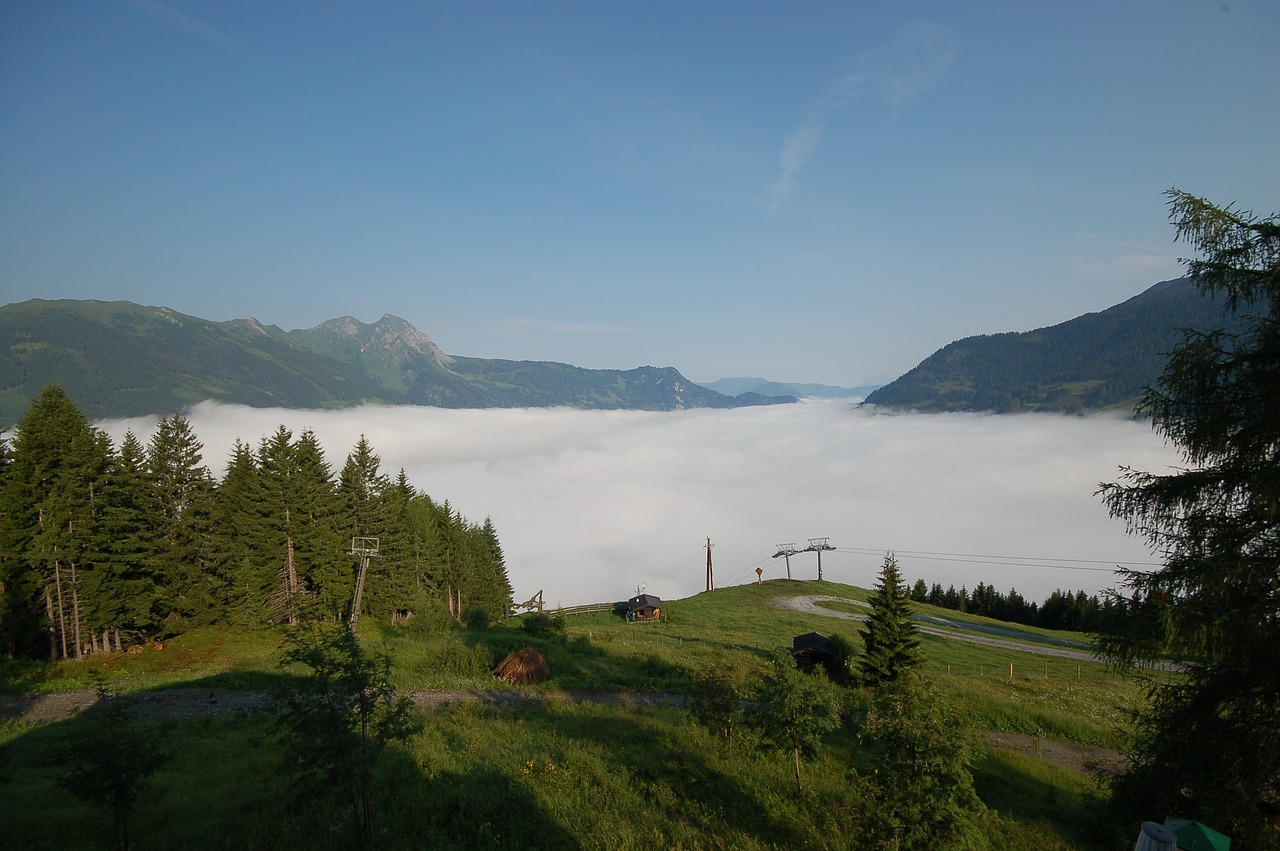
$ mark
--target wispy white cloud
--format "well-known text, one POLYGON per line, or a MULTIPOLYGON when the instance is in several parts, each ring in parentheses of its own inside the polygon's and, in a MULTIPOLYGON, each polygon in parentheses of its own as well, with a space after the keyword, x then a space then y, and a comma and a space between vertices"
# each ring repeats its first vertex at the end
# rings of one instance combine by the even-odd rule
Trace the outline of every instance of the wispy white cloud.
POLYGON ((797 177, 819 147, 828 118, 864 92, 871 91, 884 98, 895 109, 938 85, 948 74, 956 59, 957 49, 950 33, 928 22, 915 22, 900 31, 891 43, 859 54, 849 61, 850 70, 833 80, 799 125, 787 137, 779 156, 780 175, 774 187, 772 209, 776 214, 783 199, 795 189, 797 177))
MULTIPOLYGON (((1145 543, 1128 536, 1093 495, 1098 482, 1113 480, 1122 463, 1161 472, 1179 459, 1145 424, 1118 417, 990 416, 960 414, 890 415, 851 410, 844 403, 815 403, 757 408, 669 412, 536 410, 458 410, 368 407, 343 411, 285 411, 201 404, 190 418, 205 447, 205 462, 220 475, 237 436, 253 444, 283 423, 297 432, 314 429, 335 468, 364 433, 392 473, 403 467, 414 485, 478 521, 489 515, 498 529, 516 594, 524 599, 542 588, 548 601, 567 604, 623 599, 640 583, 659 596, 678 598, 703 590, 706 536, 712 538, 716 580, 724 585, 752 582, 758 565, 767 579, 785 576, 784 560, 771 558, 778 543, 825 535, 838 550, 823 555, 824 574, 835 581, 870 587, 886 550, 897 551, 905 576, 972 588, 979 580, 1041 599, 1057 587, 1094 591, 1112 585, 1108 565, 1149 561, 1145 543), (1017 565, 934 557, 927 553, 1011 556, 1017 565)), ((129 426, 146 440, 155 420, 103 423, 117 440, 129 426)), ((791 559, 796 578, 813 578, 816 563, 811 556, 791 559)))
POLYGON ((239 42, 214 27, 203 21, 180 12, 153 0, 131 0, 132 4, 159 19, 169 24, 193 34, 210 43, 229 50, 238 51, 242 49, 239 42))
MULTIPOLYGON (((1112 244, 1076 258, 1075 265, 1079 272, 1093 276, 1141 274, 1147 276, 1171 278, 1180 276, 1184 271, 1176 251, 1112 244)), ((1094 240, 1081 240, 1082 245, 1087 245, 1094 240)))

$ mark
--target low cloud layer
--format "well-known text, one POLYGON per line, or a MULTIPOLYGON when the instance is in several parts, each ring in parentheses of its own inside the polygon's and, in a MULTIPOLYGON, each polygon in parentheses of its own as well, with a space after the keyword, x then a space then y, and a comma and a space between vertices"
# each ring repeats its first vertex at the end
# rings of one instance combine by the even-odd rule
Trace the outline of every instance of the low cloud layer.
MULTIPOLYGON (((766 579, 785 576, 785 560, 772 558, 779 544, 826 536, 836 550, 823 553, 824 578, 870 588, 886 551, 895 551, 905 578, 973 588, 980 580, 1038 601, 1057 588, 1094 592, 1114 585, 1113 565, 1141 566, 1153 560, 1143 540, 1126 535, 1123 523, 1111 519, 1094 493, 1099 482, 1115 480, 1120 464, 1161 472, 1179 459, 1146 425, 1117 417, 995 416, 964 414, 895 415, 852 410, 843 402, 810 402, 774 407, 668 412, 537 410, 461 410, 368 407, 343 411, 297 411, 202 404, 189 414, 211 470, 220 478, 236 437, 253 445, 284 423, 296 435, 308 427, 316 433, 336 471, 361 434, 367 436, 391 476, 403 467, 413 485, 478 522, 490 516, 499 534, 517 600, 543 590, 547 603, 564 605, 625 599, 640 585, 663 598, 682 598, 704 590, 707 537, 711 538, 716 585, 752 583, 760 566, 766 579)), ((101 423, 116 440, 129 428, 148 440, 154 419, 101 423)), ((816 556, 809 552, 790 559, 795 578, 816 577, 816 556)))

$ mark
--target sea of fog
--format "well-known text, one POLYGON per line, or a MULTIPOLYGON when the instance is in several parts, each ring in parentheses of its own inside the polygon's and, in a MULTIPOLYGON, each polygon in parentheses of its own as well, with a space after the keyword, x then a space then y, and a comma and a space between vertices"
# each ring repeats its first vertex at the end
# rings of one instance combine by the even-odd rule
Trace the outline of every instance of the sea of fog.
MULTIPOLYGON (((640 588, 669 600, 689 596, 706 588, 706 539, 710 538, 715 586, 733 585, 786 576, 786 559, 773 557, 781 543, 807 547, 811 538, 828 538, 822 564, 825 579, 871 588, 886 552, 894 551, 905 578, 972 588, 981 581, 1039 602, 1056 588, 1095 592, 1115 585, 1114 566, 1147 567, 1154 558, 1143 539, 1131 536, 1094 495, 1099 482, 1116 480, 1121 464, 1161 473, 1180 462, 1176 452, 1143 423, 1116 416, 895 414, 855 409, 846 400, 736 409, 654 412, 554 409, 460 410, 414 407, 367 407, 337 411, 262 409, 204 403, 188 413, 204 448, 204 462, 220 479, 236 438, 253 445, 283 424, 296 434, 310 428, 320 440, 336 472, 362 433, 368 438, 390 476, 403 467, 415 488, 452 505, 476 523, 491 517, 499 535, 517 601, 543 590, 548 605, 623 600, 640 588)), ((155 418, 99 422, 117 443, 128 428, 145 441, 154 431, 155 418)), ((794 578, 816 578, 816 552, 790 557, 794 578)))

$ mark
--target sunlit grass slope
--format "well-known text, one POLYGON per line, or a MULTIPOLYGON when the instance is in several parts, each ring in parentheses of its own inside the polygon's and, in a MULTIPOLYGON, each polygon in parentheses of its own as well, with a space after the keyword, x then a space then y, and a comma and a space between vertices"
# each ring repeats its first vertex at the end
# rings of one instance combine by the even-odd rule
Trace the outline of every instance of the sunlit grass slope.
MULTIPOLYGON (((368 648, 390 655, 397 687, 410 692, 438 689, 515 690, 494 680, 491 667, 510 650, 533 645, 547 657, 553 675, 545 685, 521 690, 531 699, 504 708, 465 702, 425 713, 425 727, 383 765, 378 845, 387 848, 630 848, 654 845, 688 848, 857 848, 850 774, 863 758, 854 730, 846 726, 828 736, 821 754, 805 766, 806 793, 796 796, 785 758, 754 748, 747 732, 728 744, 695 726, 678 706, 641 707, 580 697, 620 693, 686 694, 698 672, 715 667, 748 687, 764 672, 767 656, 806 631, 844 636, 860 647, 857 621, 795 611, 779 603, 798 594, 835 597, 830 609, 858 613, 869 592, 835 583, 782 581, 721 589, 666 603, 662 623, 632 624, 609 612, 568 616, 562 632, 533 636, 521 627, 527 615, 479 631, 420 623, 402 627, 362 621, 359 634, 368 648)), ((170 755, 137 813, 138 848, 206 847, 211 848, 350 847, 344 811, 298 812, 287 806, 268 715, 253 714, 233 719, 195 716, 151 721, 170 755)), ((925 636, 924 669, 938 692, 975 731, 1010 731, 1123 750, 1126 712, 1141 699, 1138 684, 1098 664, 925 636)), ((165 643, 165 648, 50 666, 7 666, 7 691, 62 691, 89 687, 89 671, 101 672, 112 689, 138 691, 172 688, 267 690, 286 679, 277 664, 278 633, 204 630, 165 643)), ((979 747, 974 782, 990 813, 981 824, 989 848, 1102 848, 1088 833, 1100 787, 1093 777, 1027 755, 979 747)), ((12 827, 9 839, 31 849, 96 847, 102 840, 102 817, 58 789, 58 747, 78 718, 46 723, 7 721, 0 739, 0 820, 12 827)), ((1005 625, 921 606, 919 612, 1001 628, 1005 625)), ((844 695, 852 706, 862 699, 855 690, 844 695)))

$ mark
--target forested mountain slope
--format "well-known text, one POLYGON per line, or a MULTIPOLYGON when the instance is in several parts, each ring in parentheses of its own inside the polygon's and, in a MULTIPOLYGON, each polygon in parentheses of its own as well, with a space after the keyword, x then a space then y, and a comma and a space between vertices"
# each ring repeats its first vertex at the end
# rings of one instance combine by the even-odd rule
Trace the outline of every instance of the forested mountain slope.
POLYGON ((1141 294, 1101 312, 1087 314, 1057 325, 1022 333, 1007 333, 970 337, 949 344, 894 381, 868 395, 866 402, 872 404, 928 411, 966 410, 1006 412, 1024 410, 1066 411, 1108 407, 1132 408, 1147 386, 1153 385, 1165 367, 1166 357, 1186 329, 1237 328, 1238 320, 1228 316, 1221 301, 1206 298, 1185 278, 1157 283, 1141 294))
POLYGON ((591 370, 558 363, 450 357, 407 321, 388 315, 369 325, 344 316, 309 329, 288 332, 248 319, 216 323, 160 307, 144 307, 134 303, 37 299, 0 307, 0 426, 14 423, 44 386, 56 382, 66 389, 90 418, 165 414, 207 399, 259 407, 328 408, 370 403, 471 407, 557 406, 657 410, 699 407, 731 407, 793 400, 766 398, 754 393, 731 398, 694 384, 673 368, 642 367, 630 370, 591 370))

